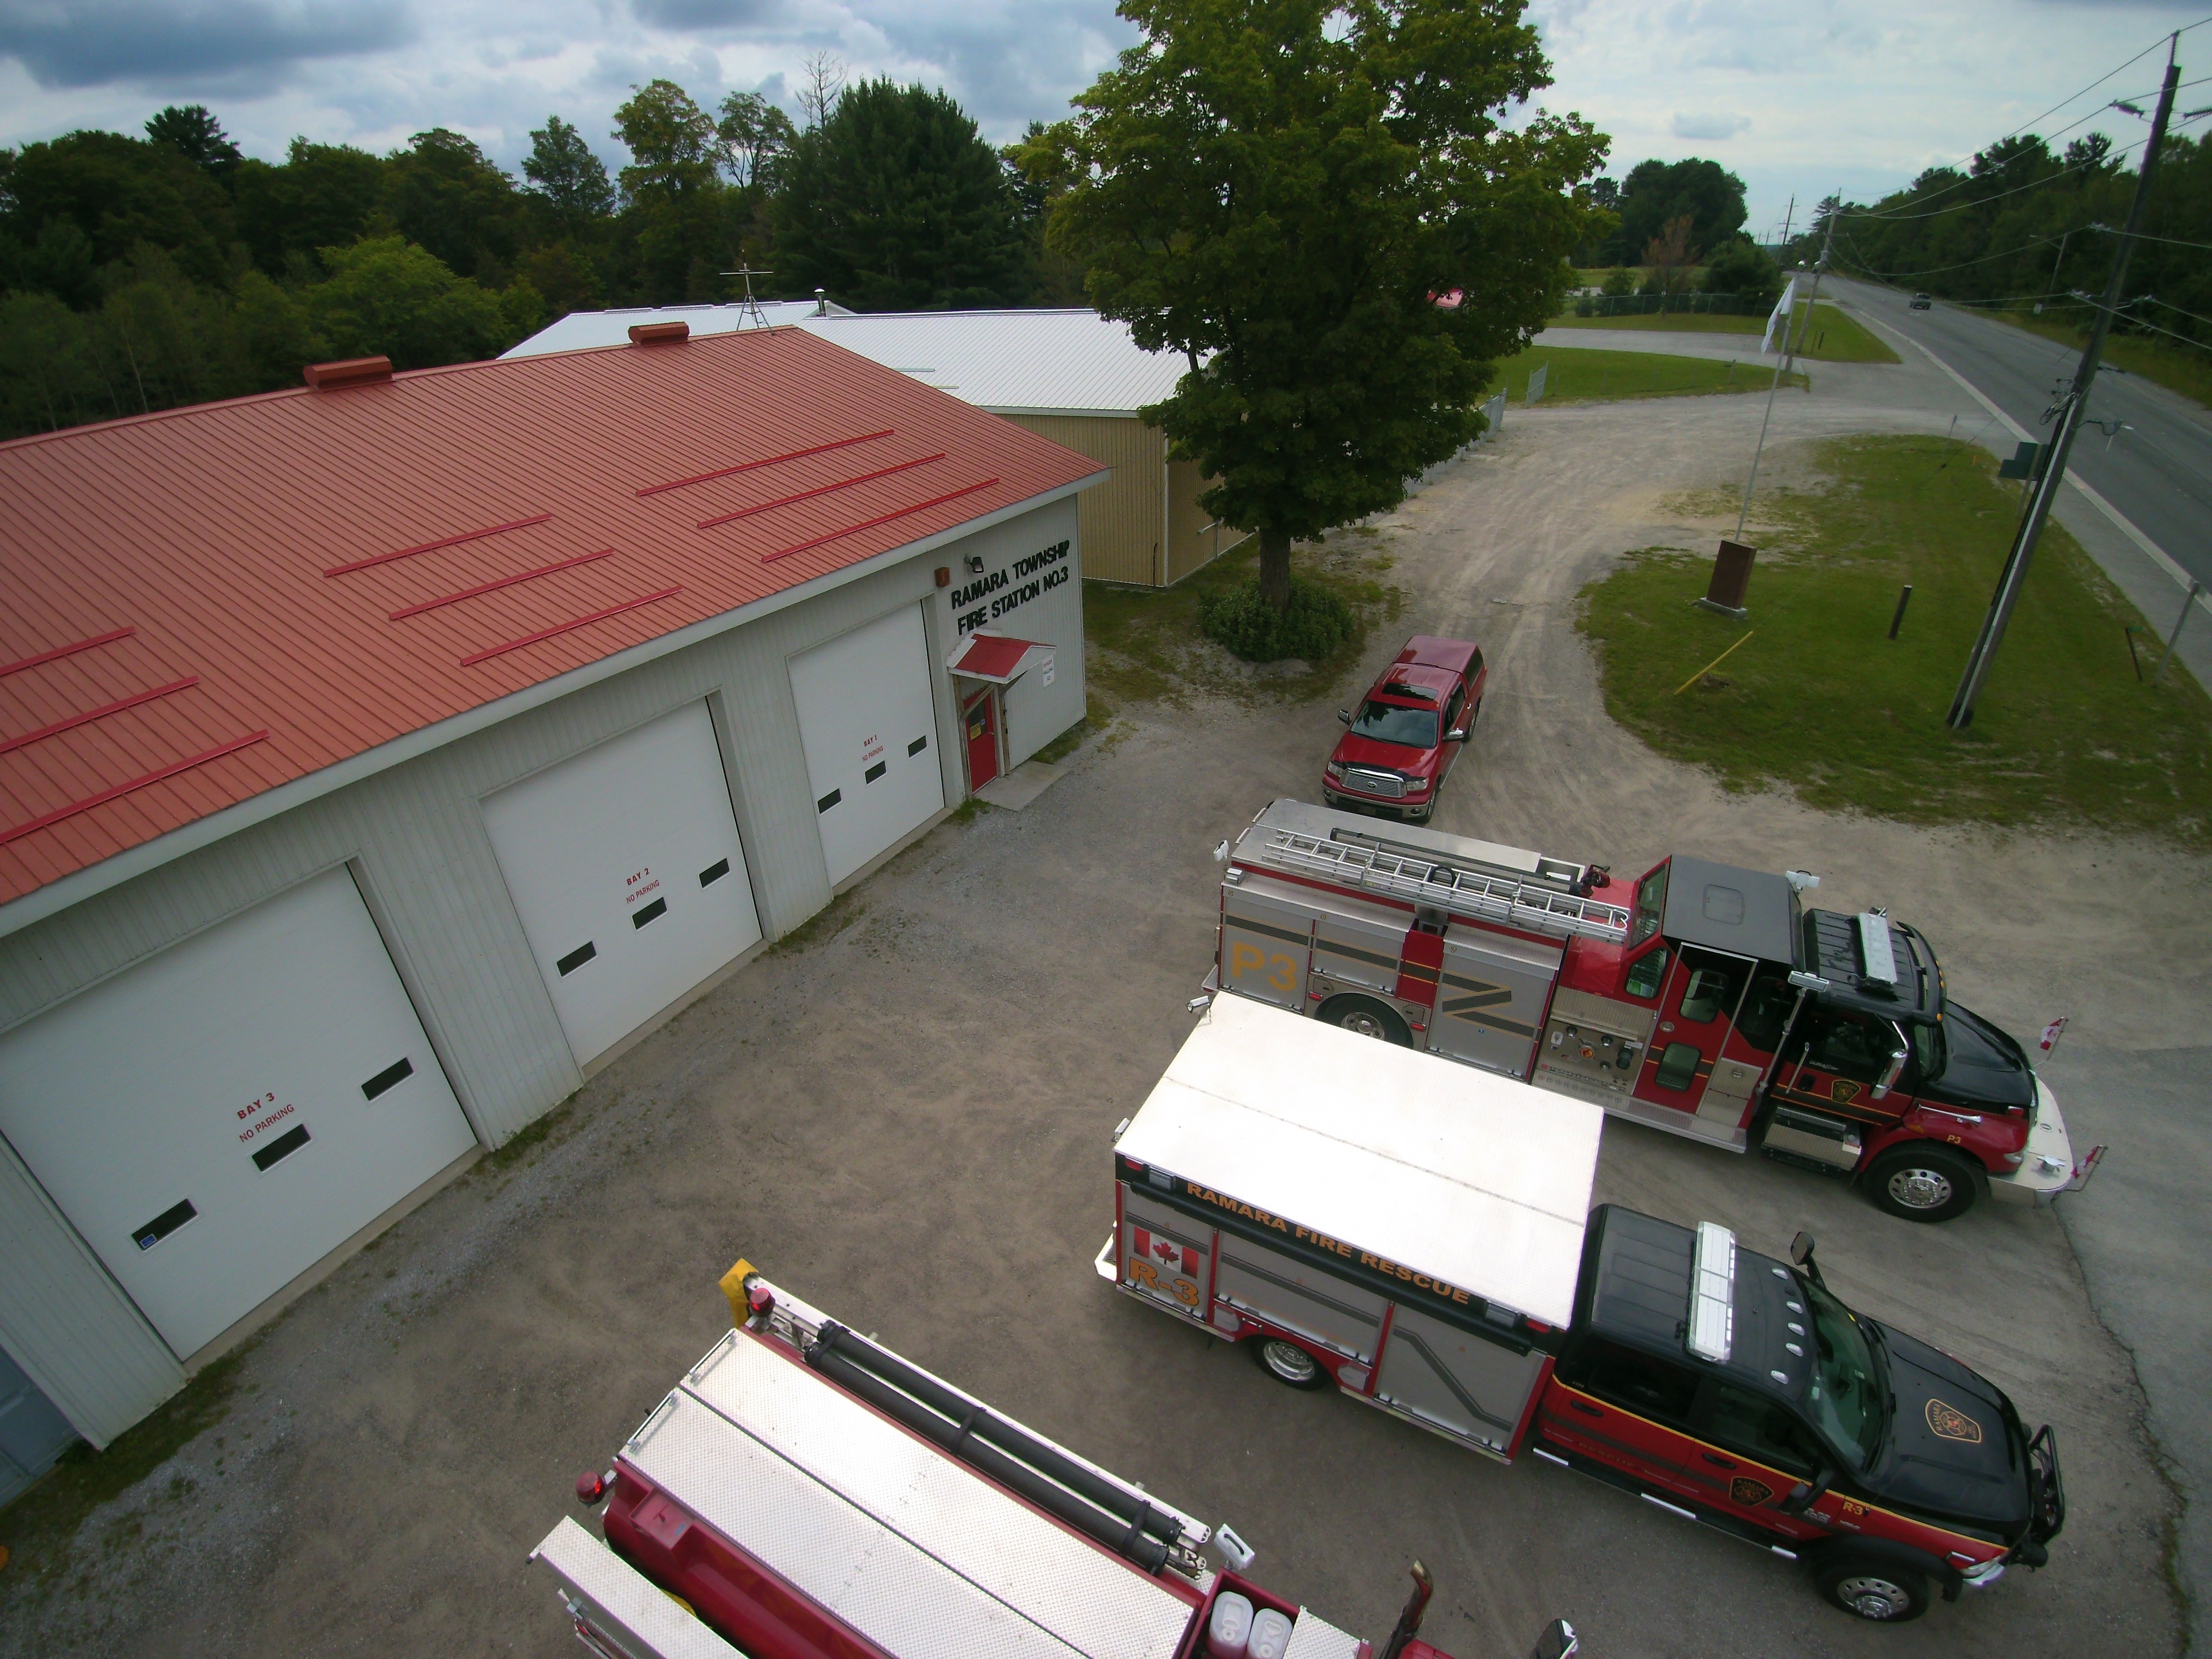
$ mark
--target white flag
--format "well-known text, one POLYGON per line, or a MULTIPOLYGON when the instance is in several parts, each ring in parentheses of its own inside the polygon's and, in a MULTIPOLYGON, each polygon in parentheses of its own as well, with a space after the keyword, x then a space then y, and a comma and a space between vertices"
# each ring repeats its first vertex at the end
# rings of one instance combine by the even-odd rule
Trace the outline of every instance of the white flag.
POLYGON ((1788 339, 1790 319, 1793 314, 1797 279, 1794 275, 1790 278, 1784 291, 1770 318, 1762 343, 1762 353, 1771 353, 1779 349, 1775 340, 1778 331, 1784 343, 1788 339))

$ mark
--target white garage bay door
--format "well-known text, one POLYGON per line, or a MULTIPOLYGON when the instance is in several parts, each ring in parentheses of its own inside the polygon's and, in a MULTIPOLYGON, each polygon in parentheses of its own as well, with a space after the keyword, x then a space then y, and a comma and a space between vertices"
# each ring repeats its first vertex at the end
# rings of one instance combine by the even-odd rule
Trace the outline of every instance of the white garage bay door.
POLYGON ((908 606, 793 658, 790 672, 830 881, 841 882, 939 811, 945 805, 941 773, 933 743, 935 723, 922 614, 919 606, 908 606))
POLYGON ((493 795, 483 805, 485 822, 506 881, 571 1048, 580 1066, 608 1049, 760 939, 761 933, 719 749, 706 705, 688 705, 493 795))
POLYGON ((0 1129, 177 1355, 189 1356, 470 1148, 474 1139, 349 873, 340 867, 172 948, 0 1037, 0 1129))

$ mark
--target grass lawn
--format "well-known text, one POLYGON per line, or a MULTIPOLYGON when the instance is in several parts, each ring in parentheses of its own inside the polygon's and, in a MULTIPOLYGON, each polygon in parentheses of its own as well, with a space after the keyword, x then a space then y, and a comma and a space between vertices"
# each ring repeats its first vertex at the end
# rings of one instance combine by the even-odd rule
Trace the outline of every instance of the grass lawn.
MULTIPOLYGON (((1510 404, 1525 401, 1528 377, 1540 368, 1550 368, 1543 402, 1579 402, 1767 391, 1774 377, 1771 359, 1762 367, 1754 349, 1738 362, 1641 352, 1536 346, 1502 362, 1485 392, 1505 387, 1510 404)), ((1807 384, 1803 374, 1792 374, 1788 383, 1797 387, 1807 384)))
MULTIPOLYGON (((1893 350, 1847 314, 1834 307, 1822 303, 1815 307, 1808 326, 1800 322, 1806 329, 1806 343, 1800 357, 1826 362, 1893 363, 1900 361, 1893 350)), ((1763 336, 1766 326, 1766 317, 1686 313, 1624 317, 1579 317, 1570 314, 1553 319, 1547 326, 1556 327, 1763 336)))
POLYGON ((1292 550, 1293 575, 1332 589, 1350 604, 1358 623, 1352 636, 1327 659, 1310 665, 1257 668, 1240 661, 1198 633, 1199 599, 1241 586, 1256 576, 1258 539, 1251 538, 1168 588, 1154 589, 1086 580, 1084 596, 1087 682, 1091 696, 1086 726, 1103 730, 1115 706, 1127 702, 1179 700, 1194 690, 1249 702, 1301 703, 1328 696, 1361 655, 1369 627, 1396 619, 1403 603, 1400 591, 1385 579, 1391 563, 1375 530, 1358 526, 1333 531, 1320 545, 1299 544, 1292 550))
MULTIPOLYGON (((2125 372, 2139 375, 2203 405, 2212 406, 2212 354, 2176 342, 2115 333, 2107 337, 2101 361, 2125 372)), ((2087 341, 2086 332, 2067 322, 2023 312, 1989 311, 1986 314, 2077 351, 2087 341)))
MULTIPOLYGON (((1819 452, 1825 484, 1765 499, 1761 515, 1769 522, 1742 623, 1693 607, 1710 572, 1710 550, 1644 549, 1583 592, 1580 629, 1596 647, 1608 712, 1662 753, 1708 767, 1729 788, 1781 782, 1816 808, 1858 810, 1904 822, 2071 825, 2168 836, 2194 848, 2212 842, 2212 701, 2179 670, 2156 687, 2137 681, 2123 629, 2145 623, 2059 526, 2049 526, 1970 730, 1955 735, 1943 721, 2019 514, 2018 486, 1999 484, 1986 453, 1925 437, 1865 437, 1831 441, 1819 452), (1885 638, 1901 583, 1915 589, 1899 641, 1885 638), (1698 669, 1741 640, 1741 647, 1702 679, 1698 669)), ((1703 517, 1726 505, 1717 497, 1680 504, 1703 517)), ((2148 631, 2137 638, 2148 669, 2159 646, 2148 631)))

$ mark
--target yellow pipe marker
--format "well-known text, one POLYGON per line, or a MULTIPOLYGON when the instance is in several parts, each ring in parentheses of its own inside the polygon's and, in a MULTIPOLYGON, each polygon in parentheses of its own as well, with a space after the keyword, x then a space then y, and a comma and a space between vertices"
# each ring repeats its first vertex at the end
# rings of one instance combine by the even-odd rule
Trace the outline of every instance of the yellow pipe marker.
POLYGON ((1679 696, 1692 684, 1710 672, 1735 649, 1750 638, 1756 630, 1749 630, 1706 665, 1695 672, 1680 686, 1671 695, 1679 696))

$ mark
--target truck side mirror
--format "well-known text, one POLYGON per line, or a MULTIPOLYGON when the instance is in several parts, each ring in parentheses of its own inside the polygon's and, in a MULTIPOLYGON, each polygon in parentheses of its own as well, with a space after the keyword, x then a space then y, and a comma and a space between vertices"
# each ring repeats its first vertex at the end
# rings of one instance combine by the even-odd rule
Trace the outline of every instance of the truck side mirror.
POLYGON ((1893 1052, 1880 1078, 1873 1086, 1871 1098, 1882 1099, 1890 1092, 1900 1076, 1909 1057, 1909 1051, 1903 1048, 1893 1052))
POLYGON ((1571 1659, 1579 1653, 1578 1638, 1572 1626, 1563 1619, 1555 1618, 1541 1632, 1532 1651, 1531 1659, 1571 1659))
POLYGON ((1823 1468, 1817 1472, 1815 1480, 1811 1483, 1799 1482, 1778 1507, 1784 1513, 1794 1516, 1804 1513, 1826 1495, 1832 1480, 1834 1471, 1823 1468))
POLYGON ((1801 1230, 1794 1237, 1789 1251, 1791 1263, 1803 1272, 1814 1284, 1825 1285, 1814 1258, 1815 1239, 1808 1231, 1801 1230))
POLYGON ((1454 728, 1446 733, 1444 741, 1448 743, 1463 743, 1468 740, 1468 733, 1465 728, 1454 728))
POLYGON ((1398 1659, 1418 1633, 1433 1590, 1433 1579, 1424 1564, 1416 1558, 1409 1571, 1414 1586, 1380 1656, 1380 1659, 1398 1659))
POLYGON ((1340 708, 1337 712, 1337 717, 1340 723, 1347 726, 1352 724, 1352 715, 1350 710, 1340 708))

